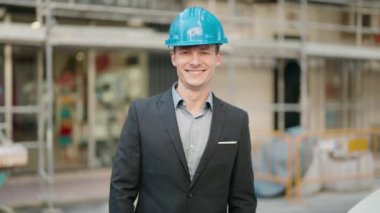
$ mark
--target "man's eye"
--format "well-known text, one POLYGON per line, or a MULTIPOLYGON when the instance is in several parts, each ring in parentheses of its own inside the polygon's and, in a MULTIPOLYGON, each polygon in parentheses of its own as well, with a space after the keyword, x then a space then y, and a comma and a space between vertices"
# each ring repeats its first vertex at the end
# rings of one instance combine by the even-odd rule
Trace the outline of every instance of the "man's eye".
POLYGON ((181 51, 180 54, 183 55, 188 55, 190 53, 187 51, 181 51))
POLYGON ((201 54, 205 55, 209 55, 211 53, 208 51, 202 51, 201 54))

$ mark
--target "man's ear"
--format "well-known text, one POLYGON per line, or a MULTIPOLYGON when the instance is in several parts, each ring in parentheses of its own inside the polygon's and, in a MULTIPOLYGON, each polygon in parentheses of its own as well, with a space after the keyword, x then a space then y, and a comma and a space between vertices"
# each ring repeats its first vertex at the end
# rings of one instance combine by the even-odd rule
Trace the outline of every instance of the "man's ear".
POLYGON ((217 66, 221 65, 222 61, 222 53, 219 51, 216 55, 216 66, 217 66))
POLYGON ((176 67, 175 56, 175 54, 173 50, 170 51, 171 62, 174 67, 176 67))

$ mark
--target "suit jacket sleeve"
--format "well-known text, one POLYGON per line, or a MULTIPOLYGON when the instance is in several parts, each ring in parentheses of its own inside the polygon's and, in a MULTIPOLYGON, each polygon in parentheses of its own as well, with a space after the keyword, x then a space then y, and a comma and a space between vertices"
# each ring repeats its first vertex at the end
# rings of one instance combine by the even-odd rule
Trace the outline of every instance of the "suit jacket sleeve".
POLYGON ((257 201, 255 192, 254 187, 254 181, 252 165, 251 152, 251 143, 248 124, 248 116, 246 112, 243 121, 241 134, 238 142, 238 146, 239 145, 232 176, 231 181, 231 186, 229 198, 229 213, 252 213, 256 212, 257 201))
POLYGON ((137 116, 136 106, 133 102, 129 109, 127 119, 123 127, 120 138, 117 151, 112 170, 109 200, 109 213, 117 213, 121 212, 126 213, 134 213, 134 206, 133 204, 137 196, 139 188, 140 162, 140 134, 137 116))

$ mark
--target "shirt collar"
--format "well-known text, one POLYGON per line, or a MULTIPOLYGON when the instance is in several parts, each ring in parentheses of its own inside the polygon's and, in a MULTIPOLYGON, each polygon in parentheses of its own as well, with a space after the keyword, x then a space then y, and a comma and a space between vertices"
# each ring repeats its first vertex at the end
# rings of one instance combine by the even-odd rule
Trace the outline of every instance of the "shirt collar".
MULTIPOLYGON (((185 101, 183 99, 176 90, 177 86, 178 86, 178 82, 175 82, 172 87, 172 95, 174 106, 176 109, 178 106, 178 105, 185 101)), ((213 100, 212 93, 210 90, 208 97, 206 101, 205 108, 207 108, 209 107, 212 111, 213 107, 213 100)))

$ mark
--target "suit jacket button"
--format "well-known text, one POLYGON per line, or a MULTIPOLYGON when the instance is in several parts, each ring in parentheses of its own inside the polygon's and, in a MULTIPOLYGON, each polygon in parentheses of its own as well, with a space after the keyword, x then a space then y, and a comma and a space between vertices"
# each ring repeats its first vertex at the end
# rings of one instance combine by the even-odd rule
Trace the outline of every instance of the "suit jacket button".
POLYGON ((194 195, 190 192, 186 195, 190 198, 194 197, 192 196, 194 195))

